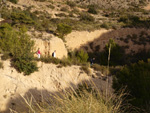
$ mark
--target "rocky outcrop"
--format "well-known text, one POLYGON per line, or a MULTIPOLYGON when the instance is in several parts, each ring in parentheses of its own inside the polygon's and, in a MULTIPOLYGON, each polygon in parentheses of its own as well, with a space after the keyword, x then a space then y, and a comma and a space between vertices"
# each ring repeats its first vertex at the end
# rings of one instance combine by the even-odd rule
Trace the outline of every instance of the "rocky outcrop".
MULTIPOLYGON (((36 52, 38 48, 40 48, 41 54, 41 56, 47 56, 45 57, 50 56, 51 56, 53 51, 56 50, 56 57, 60 59, 64 58, 62 57, 67 57, 67 49, 66 49, 64 44, 62 40, 61 39, 56 37, 53 37, 49 39, 32 39, 35 41, 35 45, 34 49, 35 53, 37 53, 36 52)), ((37 56, 35 55, 37 54, 34 55, 37 56)))

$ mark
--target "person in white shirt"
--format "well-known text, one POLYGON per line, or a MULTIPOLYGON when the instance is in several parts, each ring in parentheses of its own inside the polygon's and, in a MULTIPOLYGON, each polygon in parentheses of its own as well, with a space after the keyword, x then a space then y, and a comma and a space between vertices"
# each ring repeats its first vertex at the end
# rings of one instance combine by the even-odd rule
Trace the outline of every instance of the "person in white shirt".
POLYGON ((52 57, 56 58, 56 50, 52 53, 52 57))

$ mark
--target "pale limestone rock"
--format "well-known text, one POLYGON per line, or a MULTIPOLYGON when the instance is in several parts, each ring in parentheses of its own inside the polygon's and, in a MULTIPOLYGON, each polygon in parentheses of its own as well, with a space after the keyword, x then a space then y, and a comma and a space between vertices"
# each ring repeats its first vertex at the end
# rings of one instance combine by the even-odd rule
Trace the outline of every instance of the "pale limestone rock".
POLYGON ((51 37, 53 38, 42 40, 44 39, 33 39, 35 42, 35 49, 34 47, 35 57, 36 55, 37 57, 36 52, 38 49, 39 48, 40 48, 41 56, 52 56, 52 54, 54 51, 55 49, 56 51, 56 58, 62 59, 63 57, 67 57, 67 49, 66 49, 64 44, 62 40, 61 39, 56 37, 51 37))

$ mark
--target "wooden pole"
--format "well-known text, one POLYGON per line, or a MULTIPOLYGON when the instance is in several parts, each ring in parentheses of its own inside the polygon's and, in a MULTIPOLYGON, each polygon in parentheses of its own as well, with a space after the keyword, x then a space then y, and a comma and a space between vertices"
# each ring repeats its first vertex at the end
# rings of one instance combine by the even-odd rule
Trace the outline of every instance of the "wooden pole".
POLYGON ((109 85, 108 81, 109 83, 108 78, 109 66, 110 57, 111 51, 111 44, 110 42, 109 48, 108 61, 107 69, 106 82, 106 102, 108 98, 107 97, 109 93, 109 85))

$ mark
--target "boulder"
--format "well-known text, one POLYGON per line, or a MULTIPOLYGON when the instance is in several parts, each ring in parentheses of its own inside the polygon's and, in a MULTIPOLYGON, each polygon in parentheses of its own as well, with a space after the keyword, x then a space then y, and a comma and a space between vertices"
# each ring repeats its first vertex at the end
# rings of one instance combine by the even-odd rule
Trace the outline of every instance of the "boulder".
POLYGON ((40 48, 41 56, 45 57, 50 56, 52 56, 52 54, 54 51, 55 49, 56 51, 56 58, 62 59, 63 57, 67 57, 67 49, 66 49, 64 44, 62 40, 61 39, 56 37, 53 37, 49 39, 33 39, 35 42, 34 53, 35 51, 35 57, 36 55, 37 57, 36 52, 38 49, 39 48, 40 48))

